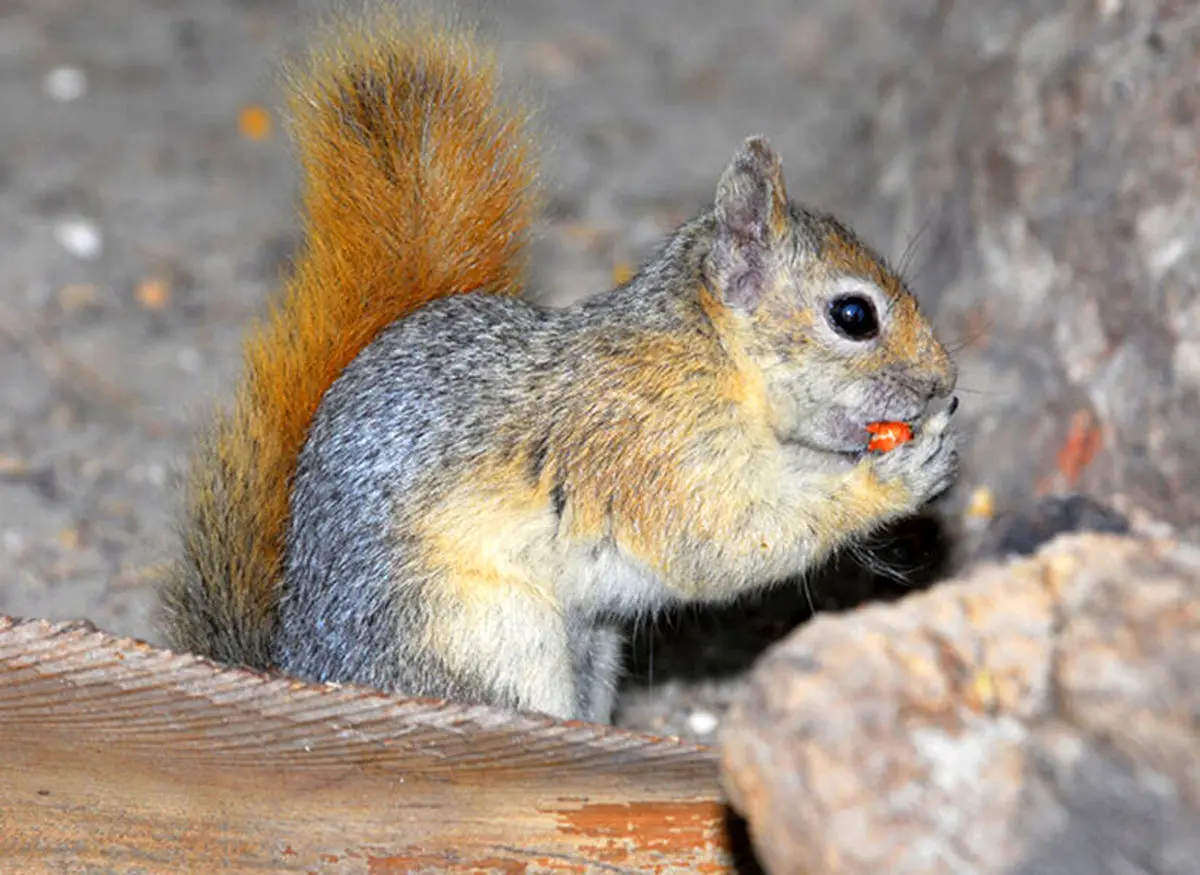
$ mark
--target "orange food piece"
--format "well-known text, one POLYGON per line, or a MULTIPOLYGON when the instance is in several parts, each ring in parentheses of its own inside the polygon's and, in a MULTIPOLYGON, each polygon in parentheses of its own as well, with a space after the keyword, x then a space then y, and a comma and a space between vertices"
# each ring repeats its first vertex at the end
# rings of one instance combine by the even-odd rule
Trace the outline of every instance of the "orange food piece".
POLYGON ((907 423, 891 421, 882 421, 867 424, 866 429, 872 436, 868 445, 868 450, 880 452, 888 452, 913 439, 913 433, 911 428, 907 423))

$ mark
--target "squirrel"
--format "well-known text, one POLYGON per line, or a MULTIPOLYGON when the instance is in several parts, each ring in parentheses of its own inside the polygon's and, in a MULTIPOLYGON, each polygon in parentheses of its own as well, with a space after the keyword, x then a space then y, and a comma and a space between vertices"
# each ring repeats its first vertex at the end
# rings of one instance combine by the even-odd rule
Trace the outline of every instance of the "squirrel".
POLYGON ((297 677, 604 723, 611 720, 627 622, 669 605, 720 602, 794 578, 891 521, 913 513, 953 484, 958 462, 952 420, 956 368, 903 279, 844 223, 789 200, 780 158, 763 137, 745 139, 720 177, 710 209, 679 226, 628 282, 564 308, 538 307, 526 293, 527 247, 539 213, 538 169, 528 113, 501 97, 495 54, 472 33, 428 22, 387 21, 346 27, 292 78, 290 106, 302 170, 303 245, 277 300, 246 338, 244 375, 233 401, 200 436, 184 487, 180 555, 160 595, 169 646, 225 662, 297 677), (882 419, 912 424, 914 439, 886 453, 868 452, 868 424, 882 419))

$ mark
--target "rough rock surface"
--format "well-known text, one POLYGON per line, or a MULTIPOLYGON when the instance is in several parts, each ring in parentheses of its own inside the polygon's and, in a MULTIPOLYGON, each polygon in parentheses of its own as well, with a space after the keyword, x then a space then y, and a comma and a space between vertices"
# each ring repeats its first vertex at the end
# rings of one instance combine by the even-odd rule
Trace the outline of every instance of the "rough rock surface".
POLYGON ((876 606, 839 618, 820 617, 766 655, 736 698, 722 731, 724 777, 735 804, 747 817, 758 854, 769 872, 1000 875, 1156 873, 1183 875, 1200 871, 1200 547, 1175 541, 1089 534, 1060 538, 1029 559, 981 567, 965 578, 888 606, 876 606))

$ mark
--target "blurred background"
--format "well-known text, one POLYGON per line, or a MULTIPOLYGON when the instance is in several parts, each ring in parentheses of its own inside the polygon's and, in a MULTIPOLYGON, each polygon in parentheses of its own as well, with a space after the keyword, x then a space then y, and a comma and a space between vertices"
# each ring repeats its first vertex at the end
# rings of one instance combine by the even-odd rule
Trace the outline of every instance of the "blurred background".
MULTIPOLYGON (((933 516, 937 538, 920 525, 887 546, 916 544, 900 562, 933 577, 972 559, 992 525, 1040 495, 1085 491, 1139 526, 1197 534, 1200 519, 1200 250, 1200 3, 1175 0, 957 0, 607 0, 508 0, 460 4, 497 43, 510 87, 538 108, 550 205, 537 246, 536 294, 557 303, 600 291, 628 273, 670 228, 708 203, 722 167, 745 136, 764 132, 783 155, 792 197, 841 215, 886 256, 904 263, 911 285, 961 360, 961 418, 969 436, 964 480, 933 516), (950 545, 950 555, 931 561, 932 542, 950 545)), ((335 5, 313 1, 0 0, 0 493, 0 614, 92 620, 104 629, 153 641, 153 586, 172 549, 173 486, 194 431, 237 376, 240 334, 276 284, 296 244, 295 173, 280 107, 278 68, 335 5)), ((749 624, 731 632, 725 616, 666 623, 664 634, 685 642, 671 666, 670 645, 639 644, 638 675, 621 711, 626 724, 708 739, 744 661, 808 611, 808 594, 790 586, 775 603, 737 609, 749 624), (709 657, 730 667, 714 674, 693 665, 709 657)), ((817 603, 836 609, 883 583, 842 567, 812 587, 817 603)))

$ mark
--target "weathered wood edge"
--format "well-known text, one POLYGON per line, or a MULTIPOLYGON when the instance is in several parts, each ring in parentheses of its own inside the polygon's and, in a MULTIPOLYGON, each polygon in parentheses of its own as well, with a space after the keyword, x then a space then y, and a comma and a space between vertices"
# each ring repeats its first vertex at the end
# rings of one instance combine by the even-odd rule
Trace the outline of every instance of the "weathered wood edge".
POLYGON ((0 858, 21 862, 19 871, 182 872, 595 871, 724 872, 732 865, 715 754, 707 748, 618 729, 438 701, 389 696, 361 688, 314 685, 238 669, 106 634, 87 624, 0 618, 0 807, 8 824, 0 832, 0 858))

